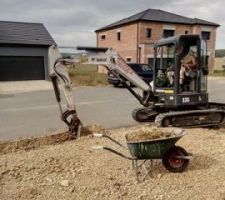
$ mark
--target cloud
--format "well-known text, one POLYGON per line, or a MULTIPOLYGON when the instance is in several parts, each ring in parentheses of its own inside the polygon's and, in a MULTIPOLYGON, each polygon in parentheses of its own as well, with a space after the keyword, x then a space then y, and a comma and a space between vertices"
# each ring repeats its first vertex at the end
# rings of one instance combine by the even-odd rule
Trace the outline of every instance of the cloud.
POLYGON ((149 8, 153 8, 165 10, 189 17, 195 17, 219 23, 223 26, 219 28, 218 33, 217 48, 225 48, 225 43, 223 39, 225 32, 224 10, 225 2, 222 0, 218 0, 213 2, 210 0, 201 0, 197 1, 193 0, 170 0, 172 1, 162 0, 157 1, 153 0, 129 0, 125 1, 117 0, 110 1, 102 0, 66 0, 62 1, 56 0, 43 0, 35 1, 13 0, 1 0, 0 13, 0 20, 33 22, 39 22, 44 23, 48 30, 59 45, 96 45, 96 38, 95 33, 89 30, 95 30, 99 28, 131 15, 149 8))
POLYGON ((216 48, 221 48, 225 49, 225 42, 224 38, 225 34, 225 17, 224 8, 225 4, 224 0, 210 1, 212 0, 197 0, 199 1, 191 0, 180 0, 182 1, 173 2, 171 6, 168 10, 189 17, 194 18, 194 17, 217 23, 221 25, 218 29, 217 32, 217 37, 216 48))

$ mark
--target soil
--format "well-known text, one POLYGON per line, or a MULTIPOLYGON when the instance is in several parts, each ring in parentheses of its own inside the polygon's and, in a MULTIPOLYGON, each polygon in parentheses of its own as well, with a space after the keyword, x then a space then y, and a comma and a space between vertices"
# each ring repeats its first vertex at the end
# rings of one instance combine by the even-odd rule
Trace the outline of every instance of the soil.
POLYGON ((148 141, 151 140, 167 138, 171 137, 175 137, 176 135, 175 131, 171 129, 169 132, 168 129, 157 128, 147 127, 143 127, 136 131, 126 134, 125 136, 127 141, 130 142, 148 141))
MULTIPOLYGON (((0 141, 0 155, 12 152, 16 152, 22 150, 28 150, 35 149, 48 145, 53 145, 62 143, 66 141, 74 140, 77 138, 73 135, 72 135, 68 132, 63 132, 57 134, 44 136, 44 137, 37 138, 33 137, 19 140, 11 141, 0 141)), ((89 135, 95 132, 104 132, 106 128, 95 125, 89 125, 91 126, 83 127, 81 131, 81 136, 84 136, 89 135)))
MULTIPOLYGON (((38 200, 52 199, 57 200, 80 200, 110 200, 126 199, 136 200, 140 199, 147 200, 171 200, 185 200, 189 199, 196 200, 206 199, 225 200, 225 129, 221 128, 217 130, 201 129, 187 129, 187 134, 177 143, 189 152, 194 154, 186 171, 182 173, 169 173, 163 166, 160 160, 154 162, 151 175, 144 182, 137 182, 132 166, 130 161, 106 151, 98 151, 91 148, 94 146, 99 146, 103 145, 114 149, 129 156, 129 152, 115 144, 105 138, 96 138, 91 135, 88 135, 77 140, 69 140, 59 139, 53 146, 51 142, 33 146, 31 149, 28 142, 26 146, 23 142, 21 149, 19 144, 16 152, 6 151, 0 155, 0 199, 21 200, 33 199, 38 200)), ((103 132, 108 134, 118 141, 122 143, 126 143, 125 135, 139 130, 144 126, 137 127, 109 130, 109 134, 105 129, 97 129, 92 132, 103 132)))

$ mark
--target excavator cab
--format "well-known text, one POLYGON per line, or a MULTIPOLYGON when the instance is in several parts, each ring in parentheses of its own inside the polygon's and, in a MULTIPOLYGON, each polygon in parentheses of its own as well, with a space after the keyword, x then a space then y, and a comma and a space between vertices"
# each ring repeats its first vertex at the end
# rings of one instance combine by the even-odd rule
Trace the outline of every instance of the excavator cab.
POLYGON ((207 64, 207 48, 206 41, 201 39, 199 35, 180 35, 164 39, 163 39, 154 44, 154 74, 153 91, 159 102, 165 107, 173 108, 179 107, 206 105, 208 101, 207 82, 208 67, 207 64))

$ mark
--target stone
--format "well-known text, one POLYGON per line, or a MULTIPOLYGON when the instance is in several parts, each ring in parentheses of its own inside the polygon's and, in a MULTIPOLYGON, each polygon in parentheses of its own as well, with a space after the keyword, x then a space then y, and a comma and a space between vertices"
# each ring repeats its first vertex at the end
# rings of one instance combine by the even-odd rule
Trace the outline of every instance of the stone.
POLYGON ((61 186, 68 187, 70 184, 69 180, 62 180, 60 184, 61 186))

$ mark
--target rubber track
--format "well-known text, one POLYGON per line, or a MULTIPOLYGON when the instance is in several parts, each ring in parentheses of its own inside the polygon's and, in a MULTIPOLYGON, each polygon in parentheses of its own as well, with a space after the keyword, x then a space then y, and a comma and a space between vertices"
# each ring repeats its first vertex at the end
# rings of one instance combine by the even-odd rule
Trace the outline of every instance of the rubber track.
MULTIPOLYGON (((162 123, 165 118, 167 117, 180 116, 184 115, 185 116, 191 114, 195 114, 199 115, 197 114, 212 113, 221 113, 225 114, 225 111, 224 110, 212 109, 207 109, 203 110, 198 110, 182 111, 177 111, 165 113, 162 113, 156 116, 158 117, 155 118, 155 122, 158 127, 162 127, 162 123)), ((190 127, 201 127, 213 125, 218 125, 223 123, 224 122, 224 118, 220 123, 214 124, 205 124, 199 125, 187 126, 190 127)))

